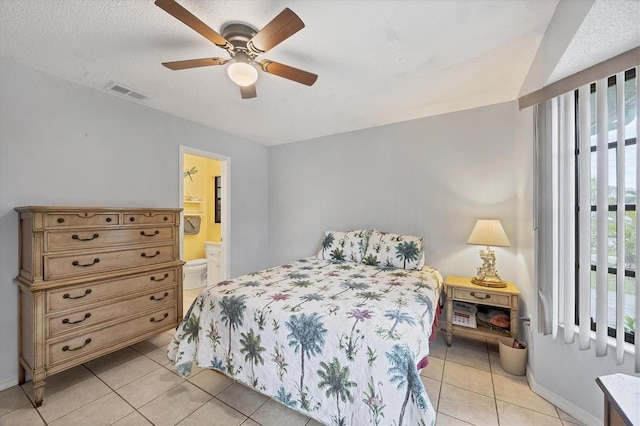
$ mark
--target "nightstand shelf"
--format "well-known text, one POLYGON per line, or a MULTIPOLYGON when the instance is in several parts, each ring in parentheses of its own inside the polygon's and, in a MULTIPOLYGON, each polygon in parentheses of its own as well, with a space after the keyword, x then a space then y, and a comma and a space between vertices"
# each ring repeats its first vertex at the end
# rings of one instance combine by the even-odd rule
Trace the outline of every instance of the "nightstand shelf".
POLYGON ((470 277, 448 276, 445 281, 446 306, 446 325, 447 329, 446 338, 447 345, 450 346, 454 332, 469 334, 496 339, 509 336, 516 338, 518 333, 518 314, 519 290, 513 283, 509 283, 503 288, 492 288, 479 286, 472 283, 470 277), (459 301, 476 305, 509 310, 510 315, 510 333, 495 330, 479 325, 475 328, 461 326, 453 324, 453 301, 459 301))
MULTIPOLYGON (((512 335, 510 333, 504 332, 497 330, 492 329, 482 325, 479 325, 475 328, 468 327, 452 324, 452 336, 453 332, 457 332, 476 335, 478 336, 490 338, 497 339, 501 337, 509 337, 512 335)), ((449 337, 447 335, 448 346, 451 345, 449 337)))

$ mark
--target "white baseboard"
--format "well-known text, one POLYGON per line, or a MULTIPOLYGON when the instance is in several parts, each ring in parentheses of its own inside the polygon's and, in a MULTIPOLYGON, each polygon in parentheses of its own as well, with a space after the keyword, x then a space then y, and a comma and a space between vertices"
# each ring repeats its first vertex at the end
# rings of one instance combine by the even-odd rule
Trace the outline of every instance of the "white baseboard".
POLYGON ((16 375, 15 377, 5 378, 7 379, 0 380, 0 391, 14 386, 18 384, 18 378, 16 375))
POLYGON ((572 403, 566 400, 560 396, 537 384, 529 369, 527 369, 527 380, 532 391, 572 416, 584 424, 589 425, 597 426, 602 424, 602 420, 572 403))

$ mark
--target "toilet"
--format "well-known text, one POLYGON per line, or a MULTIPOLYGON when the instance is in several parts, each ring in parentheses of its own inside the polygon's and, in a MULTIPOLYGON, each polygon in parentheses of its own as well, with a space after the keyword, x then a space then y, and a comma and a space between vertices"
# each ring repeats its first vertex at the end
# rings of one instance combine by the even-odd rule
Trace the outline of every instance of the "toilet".
POLYGON ((194 259, 186 262, 183 268, 183 290, 187 290, 196 289, 207 285, 207 263, 206 259, 194 259))

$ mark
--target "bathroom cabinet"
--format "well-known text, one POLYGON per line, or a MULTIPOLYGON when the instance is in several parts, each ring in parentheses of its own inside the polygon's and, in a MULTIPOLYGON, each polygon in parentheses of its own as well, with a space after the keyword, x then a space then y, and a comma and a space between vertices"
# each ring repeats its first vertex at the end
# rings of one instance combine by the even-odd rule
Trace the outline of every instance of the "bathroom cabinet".
POLYGON ((221 244, 216 242, 210 242, 208 240, 205 244, 205 249, 207 264, 207 285, 212 285, 217 283, 223 279, 222 274, 222 253, 221 244))
POLYGON ((32 376, 36 407, 42 404, 47 377, 148 338, 177 326, 182 317, 182 262, 179 258, 179 241, 180 209, 134 208, 32 207, 18 207, 19 219, 19 273, 15 280, 19 287, 19 382, 24 383, 26 370, 32 376))

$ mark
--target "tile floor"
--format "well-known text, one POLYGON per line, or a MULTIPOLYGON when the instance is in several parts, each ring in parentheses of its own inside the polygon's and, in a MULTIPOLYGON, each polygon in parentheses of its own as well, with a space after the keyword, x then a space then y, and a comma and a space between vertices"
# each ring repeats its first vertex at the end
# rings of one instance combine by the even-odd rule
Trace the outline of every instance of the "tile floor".
MULTIPOLYGON (((34 409, 31 382, 0 391, 0 426, 61 425, 118 425, 235 425, 252 426, 285 425, 315 426, 319 423, 245 387, 216 372, 195 367, 192 375, 186 380, 177 376, 165 356, 166 347, 172 336, 172 332, 165 332, 145 341, 50 377, 47 381, 44 404, 34 409)), ((530 391, 525 378, 508 374, 500 368, 497 342, 455 335, 452 347, 447 347, 441 332, 431 349, 430 364, 420 372, 431 401, 437 411, 437 425, 558 425, 572 426, 580 423, 550 403, 530 391)), ((193 300, 198 291, 185 293, 185 299, 193 300)))

